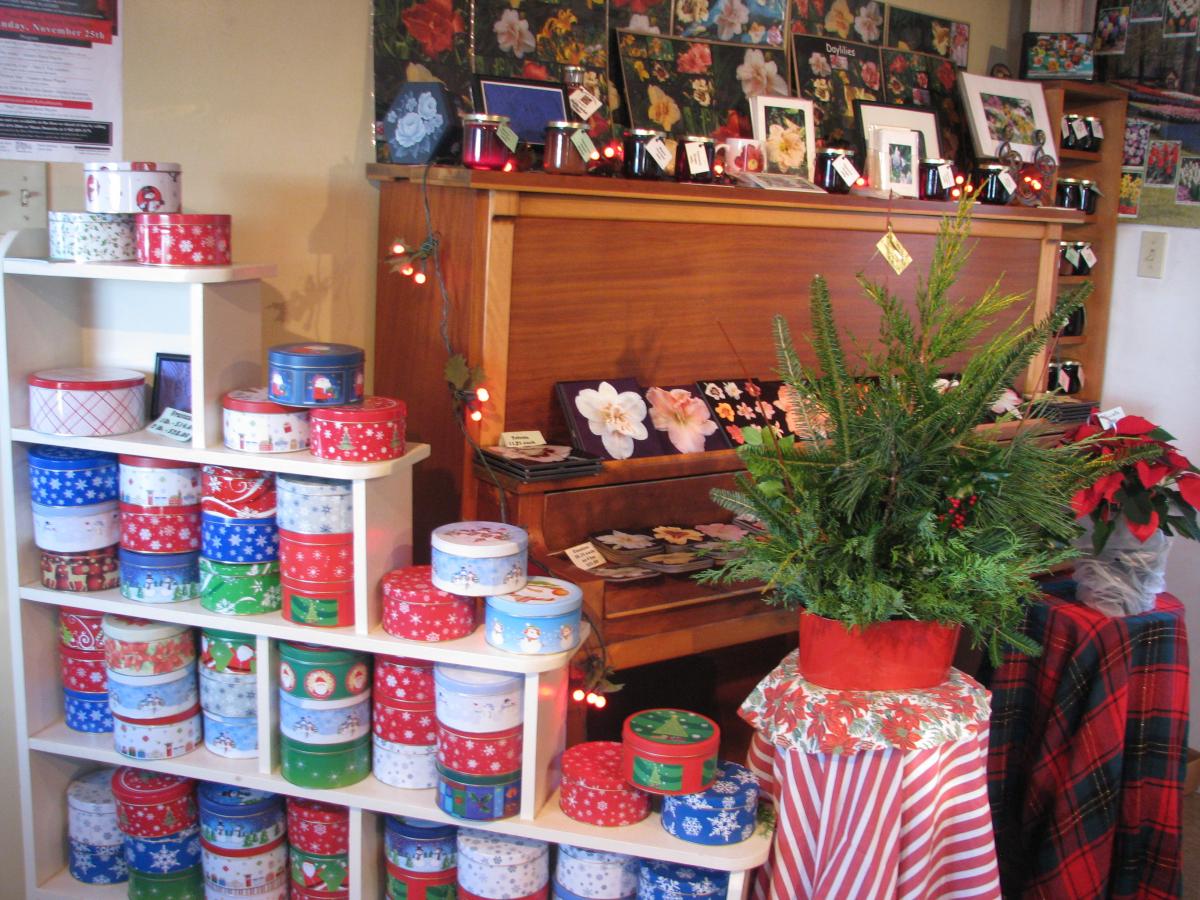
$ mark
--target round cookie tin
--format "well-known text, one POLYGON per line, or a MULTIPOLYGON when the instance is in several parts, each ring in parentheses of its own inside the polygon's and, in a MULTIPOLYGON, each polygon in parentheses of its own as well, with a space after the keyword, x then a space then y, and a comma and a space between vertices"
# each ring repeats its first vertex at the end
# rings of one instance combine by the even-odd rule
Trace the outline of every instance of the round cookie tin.
POLYGON ((728 761, 719 761, 716 780, 705 790, 692 794, 663 797, 661 824, 668 833, 688 842, 709 845, 727 845, 747 840, 755 833, 759 786, 755 777, 746 767, 728 761))
POLYGON ((459 895, 456 887, 457 871, 453 869, 431 873, 423 873, 404 870, 390 862, 386 862, 387 881, 386 896, 387 900, 455 900, 459 895))
POLYGON ((355 741, 368 735, 371 728, 371 705, 369 695, 325 701, 297 699, 283 690, 279 693, 279 727, 282 735, 298 743, 325 746, 355 741))
POLYGON ((179 602, 196 598, 200 593, 200 557, 197 551, 181 553, 152 553, 138 552, 122 547, 118 550, 121 594, 128 599, 146 603, 164 603, 179 602))
POLYGON ((435 709, 433 702, 405 702, 377 696, 373 708, 373 731, 376 736, 389 742, 414 746, 432 746, 437 740, 435 709))
POLYGON ((88 651, 72 649, 59 645, 61 681, 65 689, 92 694, 107 693, 105 654, 103 650, 88 651))
POLYGON ((60 644, 68 649, 88 651, 103 651, 103 635, 101 624, 103 614, 79 608, 60 606, 58 612, 60 636, 60 644))
POLYGON ((573 898, 578 897, 587 900, 624 900, 637 896, 639 859, 625 854, 592 850, 561 843, 558 849, 554 889, 573 898))
POLYGON ((206 465, 202 467, 202 512, 211 513, 230 518, 264 519, 275 517, 276 508, 275 477, 273 473, 258 470, 221 466, 206 465))
POLYGON ((259 453, 291 452, 307 449, 309 445, 309 413, 307 409, 283 406, 270 400, 266 387, 231 391, 222 399, 224 446, 236 451, 259 453))
POLYGON ((240 717, 223 716, 202 707, 203 732, 204 744, 208 750, 218 756, 241 759, 255 758, 259 755, 258 746, 258 721, 255 715, 240 717))
POLYGON ((135 225, 132 214, 89 212, 48 211, 49 258, 82 262, 132 260, 136 258, 135 225))
POLYGON ((205 878, 206 900, 224 897, 234 898, 257 897, 286 898, 288 874, 288 846, 283 835, 262 846, 239 850, 218 847, 202 838, 202 862, 205 878))
POLYGON ((123 503, 138 507, 191 507, 200 503, 201 491, 199 468, 186 462, 139 456, 121 455, 118 459, 120 470, 120 499, 123 503))
POLYGON ((279 534, 279 548, 281 577, 293 582, 350 582, 354 576, 353 553, 353 533, 304 534, 281 530, 279 534))
POLYGON ((279 539, 276 523, 273 518, 231 518, 211 512, 203 512, 202 517, 202 552, 205 557, 215 561, 231 563, 257 563, 278 560, 279 539))
POLYGON ((526 655, 552 654, 572 650, 579 644, 583 591, 577 586, 561 579, 537 576, 528 579, 525 586, 512 593, 487 596, 485 614, 485 640, 492 646, 509 652, 526 655))
POLYGON ((472 597, 456 595, 433 586, 430 566, 409 566, 393 570, 381 581, 383 629, 390 635, 404 639, 430 642, 456 639, 471 634, 475 627, 475 602, 472 597))
POLYGON ((354 625, 354 582, 308 582, 281 578, 281 587, 283 595, 283 617, 298 624, 319 627, 338 627, 354 625))
POLYGON ((463 732, 488 734, 508 730, 519 726, 523 720, 522 699, 523 680, 520 675, 467 667, 438 664, 434 670, 437 718, 441 723, 463 732))
POLYGON ((133 869, 129 870, 129 883, 128 900, 206 900, 201 866, 198 864, 180 872, 168 874, 148 873, 133 869))
POLYGON ((242 674, 254 673, 256 669, 256 639, 251 635, 206 628, 200 631, 200 661, 202 666, 218 672, 232 672, 242 674))
POLYGON ((292 845, 289 857, 292 883, 315 892, 319 892, 323 897, 335 892, 343 892, 348 888, 350 867, 347 854, 324 856, 309 853, 292 845))
POLYGON ((140 507, 125 503, 120 503, 120 543, 123 548, 137 552, 173 554, 197 551, 201 547, 200 512, 199 505, 172 507, 140 507))
POLYGON ((393 700, 405 703, 433 703, 435 698, 433 671, 434 662, 411 658, 376 655, 374 659, 374 693, 377 699, 393 700))
POLYGON ((200 829, 196 823, 175 833, 155 838, 131 838, 125 842, 126 863, 130 868, 141 872, 163 874, 177 873, 191 868, 200 862, 200 829))
POLYGON ((113 721, 109 705, 109 696, 107 692, 93 693, 79 692, 64 688, 64 720, 66 725, 73 730, 85 733, 110 733, 113 729, 113 721))
POLYGON ((153 720, 173 716, 191 709, 199 702, 195 671, 192 667, 185 667, 171 672, 154 675, 127 675, 112 671, 108 672, 107 679, 110 707, 113 714, 132 720, 153 720))
POLYGON ((344 534, 353 532, 353 511, 352 486, 351 481, 305 476, 280 474, 277 478, 277 520, 280 529, 300 534, 344 534))
POLYGON ((520 809, 521 771, 493 777, 471 776, 449 771, 439 764, 437 768, 438 779, 437 792, 437 805, 444 812, 457 818, 476 821, 493 821, 517 815, 520 809))
POLYGON ((405 817, 387 816, 385 820, 385 855, 388 863, 406 872, 429 873, 453 870, 457 864, 456 826, 405 817))
POLYGON ((405 454, 406 405, 402 401, 386 397, 368 396, 358 405, 329 407, 313 409, 310 415, 312 454, 318 458, 336 461, 355 462, 381 461, 399 458, 405 454))
POLYGON ((483 596, 508 593, 522 588, 526 584, 528 536, 523 529, 502 523, 471 521, 454 523, 438 527, 431 533, 433 585, 447 592, 465 596, 483 596))
POLYGON ((81 593, 92 593, 119 587, 118 544, 98 549, 79 552, 60 552, 40 550, 41 586, 51 590, 81 593))
POLYGON ((280 658, 279 683, 280 689, 294 697, 316 700, 335 700, 369 693, 371 681, 369 654, 352 651, 291 642, 280 642, 278 646, 280 658))
POLYGON ((549 844, 533 839, 491 833, 462 827, 457 834, 458 867, 459 883, 463 889, 490 900, 513 900, 525 897, 546 887, 549 881, 549 844))
POLYGON ((233 718, 242 718, 256 715, 257 677, 254 673, 242 673, 230 671, 218 671, 200 665, 200 704, 208 712, 221 716, 233 718))
POLYGON ((117 499, 117 461, 113 454, 96 451, 48 445, 32 445, 27 450, 30 484, 31 502, 45 506, 89 506, 117 499))
POLYGON ((108 613, 103 616, 102 625, 105 638, 105 659, 108 668, 121 674, 139 675, 161 674, 194 664, 195 648, 193 633, 189 627, 108 613))
POLYGON ((41 550, 62 553, 84 553, 110 547, 121 539, 121 524, 117 503, 110 501, 88 506, 57 507, 32 504, 34 543, 41 550))
POLYGON ((202 744, 202 725, 201 708, 197 705, 191 709, 175 715, 152 720, 140 719, 136 720, 114 714, 114 746, 117 752, 130 758, 158 760, 175 758, 191 752, 202 744))
POLYGON ((470 775, 497 776, 520 771, 522 762, 522 738, 523 726, 491 734, 468 733, 459 731, 439 722, 437 726, 437 762, 448 771, 470 775))
POLYGON ((29 376, 30 429, 35 432, 67 436, 97 436, 118 435, 141 430, 145 425, 145 377, 136 371, 116 368, 63 368, 39 371, 29 376))
POLYGON ((623 746, 617 742, 592 741, 575 745, 564 751, 561 762, 562 776, 559 805, 567 817, 594 825, 611 827, 634 824, 646 818, 650 812, 650 798, 648 794, 629 785, 623 775, 623 746))
POLYGON ((328 856, 349 853, 349 811, 347 807, 304 798, 288 797, 286 801, 287 833, 291 844, 310 854, 328 856))
POLYGON ((279 563, 275 561, 255 563, 228 563, 201 557, 199 565, 200 575, 200 605, 212 612, 225 615, 253 615, 279 610, 282 605, 282 591, 279 578, 279 563))
POLYGON ((280 774, 288 781, 299 786, 315 788, 336 788, 349 786, 365 779, 371 772, 371 739, 366 736, 350 743, 311 745, 295 741, 285 735, 280 735, 280 774))
POLYGON ((270 399, 281 404, 306 407, 328 407, 361 402, 364 394, 364 349, 351 345, 310 342, 280 345, 270 348, 268 352, 268 390, 270 399))
POLYGON ((229 265, 231 261, 231 216, 224 214, 186 214, 176 213, 140 213, 135 216, 136 260, 143 265, 191 266, 229 265))
POLYGON ((286 817, 283 798, 277 794, 213 782, 200 782, 197 791, 201 836, 205 842, 220 850, 256 850, 272 843, 284 835, 286 828, 286 817))
POLYGON ((70 837, 92 845, 109 846, 120 846, 124 840, 118 824, 116 801, 113 794, 112 781, 114 769, 105 767, 80 776, 71 782, 67 790, 68 832, 70 837))
POLYGON ((123 844, 107 845, 93 844, 73 838, 68 838, 68 869, 72 877, 81 883, 100 885, 122 883, 128 880, 128 869, 125 861, 123 844))
POLYGON ((127 836, 153 838, 172 834, 195 823, 197 816, 194 794, 195 783, 192 779, 123 765, 112 773, 111 786, 116 806, 117 818, 121 831, 127 836))
POLYGON ((435 745, 413 745, 388 741, 375 735, 373 739, 373 774, 378 781, 398 788, 409 789, 432 789, 437 785, 436 750, 435 745))
POLYGON ((715 779, 717 768, 717 754, 720 738, 719 728, 711 719, 689 711, 674 709, 651 709, 632 714, 625 721, 623 728, 623 774, 629 783, 651 793, 662 794, 691 794, 706 789, 715 779))
POLYGON ((177 162, 121 161, 85 163, 85 207, 88 212, 131 215, 141 212, 178 212, 181 207, 181 167, 177 162))
POLYGON ((730 873, 660 861, 642 859, 639 863, 638 882, 638 900, 689 900, 693 898, 724 898, 727 893, 730 873))

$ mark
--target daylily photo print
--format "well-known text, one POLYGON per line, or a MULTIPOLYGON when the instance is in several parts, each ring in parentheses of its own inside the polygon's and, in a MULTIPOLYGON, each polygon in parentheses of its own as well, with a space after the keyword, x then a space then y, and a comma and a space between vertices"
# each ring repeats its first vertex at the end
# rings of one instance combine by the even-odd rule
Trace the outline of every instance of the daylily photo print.
POLYGON ((887 5, 876 0, 792 0, 791 28, 794 34, 807 34, 849 40, 878 45, 882 43, 887 5))
POLYGON ((648 410, 636 381, 628 378, 600 381, 559 383, 556 387, 576 448, 615 460, 657 455, 663 453, 656 433, 648 428, 648 410))

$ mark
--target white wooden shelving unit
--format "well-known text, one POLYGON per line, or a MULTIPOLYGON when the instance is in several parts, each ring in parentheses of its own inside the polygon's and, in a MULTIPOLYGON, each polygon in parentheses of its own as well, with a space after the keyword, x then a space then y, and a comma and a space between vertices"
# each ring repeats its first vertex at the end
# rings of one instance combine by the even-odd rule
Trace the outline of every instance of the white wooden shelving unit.
POLYGON ((770 839, 762 834, 727 848, 686 843, 665 833, 656 814, 636 826, 609 829, 578 823, 562 814, 557 802, 558 760, 564 745, 568 654, 520 657, 488 647, 480 629, 464 639, 436 644, 399 640, 382 632, 376 588, 384 573, 411 560, 412 466, 430 454, 427 445, 411 445, 403 458, 383 463, 340 463, 318 460, 307 452, 262 455, 230 452, 222 444, 220 399, 227 390, 264 383, 259 279, 275 274, 270 265, 157 269, 134 264, 46 262, 46 231, 21 231, 0 238, 0 356, 7 379, 0 411, 0 501, 7 540, 3 555, 11 633, 26 897, 104 900, 125 896, 125 885, 106 887, 79 884, 66 872, 66 787, 76 775, 98 764, 133 764, 113 750, 111 735, 82 734, 65 727, 59 674, 57 608, 64 605, 254 635, 258 645, 259 759, 225 760, 202 748, 177 759, 135 762, 143 768, 319 799, 350 807, 351 900, 376 900, 383 896, 382 815, 401 814, 464 825, 437 809, 433 790, 399 790, 370 778, 342 790, 314 790, 291 785, 278 772, 276 641, 289 640, 514 672, 525 676, 522 809, 517 817, 490 823, 464 823, 497 832, 731 871, 729 898, 745 896, 749 871, 766 860, 770 839), (116 589, 89 594, 51 591, 41 587, 38 551, 33 542, 26 447, 41 443, 353 480, 356 625, 342 628, 314 628, 287 622, 280 613, 227 617, 204 610, 197 601, 160 605, 128 601, 116 589), (61 438, 28 430, 26 377, 33 371, 61 366, 117 365, 150 372, 156 352, 186 353, 192 358, 193 438, 190 446, 144 432, 114 437, 61 438))

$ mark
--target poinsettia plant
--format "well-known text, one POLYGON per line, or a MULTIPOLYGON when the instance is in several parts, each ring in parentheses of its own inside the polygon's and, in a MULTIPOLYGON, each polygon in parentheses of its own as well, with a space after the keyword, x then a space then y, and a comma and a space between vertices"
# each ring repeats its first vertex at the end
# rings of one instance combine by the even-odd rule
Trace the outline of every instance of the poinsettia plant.
POLYGON ((1200 540, 1196 511, 1200 506, 1200 471, 1170 443, 1175 438, 1162 428, 1138 415, 1126 415, 1109 427, 1102 427, 1094 416, 1065 437, 1068 443, 1085 443, 1089 453, 1106 459, 1116 467, 1073 495, 1072 506, 1078 518, 1091 517, 1093 549, 1099 555, 1119 522, 1123 521, 1131 534, 1143 543, 1159 530, 1170 536, 1176 533, 1194 540, 1200 540))

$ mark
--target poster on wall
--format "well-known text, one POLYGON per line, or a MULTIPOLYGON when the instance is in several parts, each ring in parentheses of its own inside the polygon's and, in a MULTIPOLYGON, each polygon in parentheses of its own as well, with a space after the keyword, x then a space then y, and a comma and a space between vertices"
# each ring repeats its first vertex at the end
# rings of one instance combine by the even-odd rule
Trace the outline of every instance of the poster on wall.
POLYGON ((121 0, 0 0, 0 158, 60 162, 84 162, 121 158, 122 124, 122 83, 121 0))

